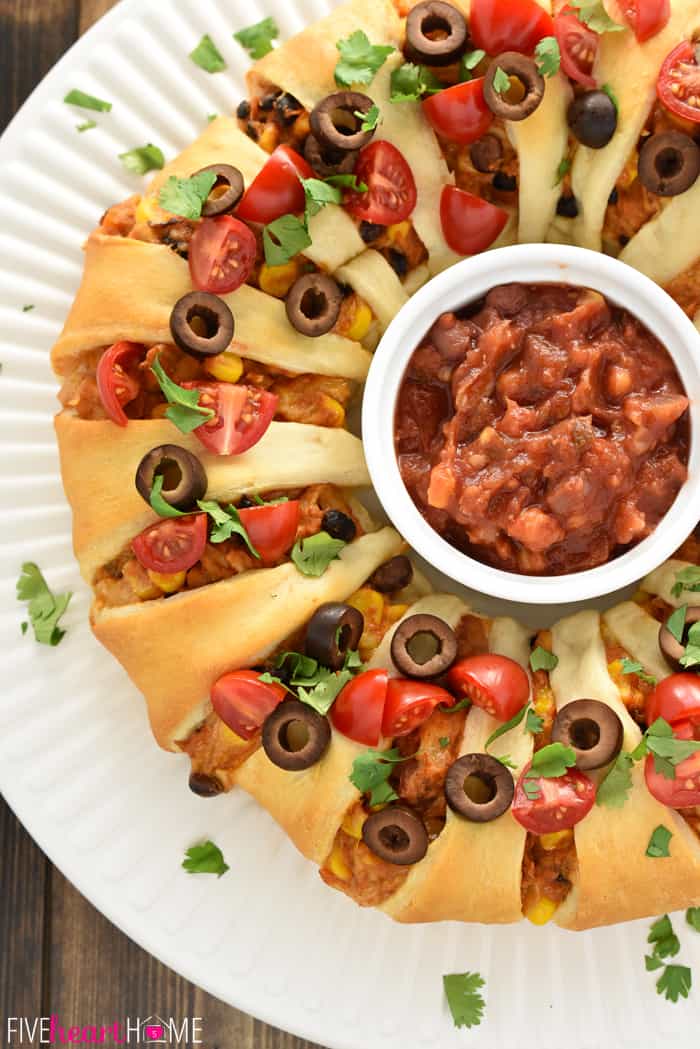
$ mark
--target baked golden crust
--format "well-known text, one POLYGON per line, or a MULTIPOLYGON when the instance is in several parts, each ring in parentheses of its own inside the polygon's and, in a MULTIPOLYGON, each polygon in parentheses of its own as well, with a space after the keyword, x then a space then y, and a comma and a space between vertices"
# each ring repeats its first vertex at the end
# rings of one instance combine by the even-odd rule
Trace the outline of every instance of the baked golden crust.
POLYGON ((329 483, 344 487, 359 487, 370 483, 360 440, 344 430, 273 421, 263 438, 249 451, 236 457, 219 456, 207 451, 194 434, 183 434, 168 420, 132 420, 125 428, 115 426, 110 420, 88 421, 64 411, 55 420, 64 488, 73 511, 73 546, 85 580, 92 584, 96 571, 117 555, 132 538, 158 518, 137 492, 133 479, 142 457, 154 447, 167 443, 181 445, 200 459, 208 478, 207 500, 231 501, 247 493, 300 488, 317 483, 329 483))

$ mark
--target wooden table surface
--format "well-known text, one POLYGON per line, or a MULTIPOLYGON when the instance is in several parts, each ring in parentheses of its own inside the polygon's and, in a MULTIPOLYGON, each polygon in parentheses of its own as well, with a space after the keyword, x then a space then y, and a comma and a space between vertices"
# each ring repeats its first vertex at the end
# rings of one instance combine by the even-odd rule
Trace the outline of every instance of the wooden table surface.
MULTIPOLYGON (((5 1044, 5 1018, 58 1015, 69 1024, 109 1024, 126 1016, 202 1017, 203 1049, 313 1049, 311 1044, 269 1027, 215 1000, 147 955, 99 914, 45 858, 5 804, 0 801, 0 946, 0 1044, 5 1044)), ((0 129, 4 127, 27 95, 77 37, 117 1, 113 0, 0 0, 0 129)))

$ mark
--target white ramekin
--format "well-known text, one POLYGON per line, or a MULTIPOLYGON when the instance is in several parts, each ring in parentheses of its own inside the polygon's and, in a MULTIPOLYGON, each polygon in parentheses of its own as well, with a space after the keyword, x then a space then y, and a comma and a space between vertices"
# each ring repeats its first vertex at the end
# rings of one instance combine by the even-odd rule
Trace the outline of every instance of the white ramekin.
POLYGON ((584 249, 557 245, 539 244, 502 248, 467 259, 437 276, 415 294, 391 323, 376 351, 365 390, 362 415, 363 441, 371 477, 380 501, 395 526, 417 552, 442 573, 478 592, 513 601, 537 604, 557 604, 594 598, 628 586, 665 561, 692 531, 700 517, 700 333, 673 300, 664 291, 641 273, 610 257, 584 249), (410 497, 401 478, 394 450, 394 416, 399 387, 411 355, 440 313, 461 308, 485 295, 493 287, 514 282, 546 282, 567 283, 597 290, 641 320, 671 354, 690 400, 691 438, 688 480, 654 533, 620 557, 594 569, 553 577, 527 576, 496 569, 467 556, 448 543, 425 521, 410 497))

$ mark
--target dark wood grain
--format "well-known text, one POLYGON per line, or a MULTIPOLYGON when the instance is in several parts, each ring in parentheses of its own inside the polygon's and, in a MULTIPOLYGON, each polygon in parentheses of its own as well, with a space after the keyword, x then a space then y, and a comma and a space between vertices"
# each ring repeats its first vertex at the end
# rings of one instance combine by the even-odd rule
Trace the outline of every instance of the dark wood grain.
MULTIPOLYGON (((47 860, 5 804, 0 799, 0 947, 0 1042, 5 1043, 5 1018, 12 1016, 38 1017, 56 1014, 70 1023, 107 1025, 126 1016, 202 1017, 205 1049, 315 1049, 311 1044, 267 1026, 209 996, 141 950, 92 907, 47 860)), ((0 129, 4 128, 31 90, 78 36, 114 5, 115 0, 0 0, 0 70, 3 74, 0 95, 0 129)))

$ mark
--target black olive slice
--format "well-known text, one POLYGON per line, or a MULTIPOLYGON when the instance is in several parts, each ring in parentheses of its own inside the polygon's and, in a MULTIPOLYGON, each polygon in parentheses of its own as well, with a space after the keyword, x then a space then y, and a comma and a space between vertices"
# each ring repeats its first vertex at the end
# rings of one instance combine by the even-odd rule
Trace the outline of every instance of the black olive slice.
POLYGON ((513 799, 515 787, 514 781, 509 769, 494 757, 485 753, 473 753, 462 756, 450 766, 446 777, 444 790, 447 803, 451 809, 473 822, 488 822, 497 818, 509 808, 513 799))
POLYGON ((363 824, 362 835, 364 843, 375 855, 395 865, 409 865, 419 862, 426 854, 428 847, 428 836, 423 822, 411 811, 399 806, 390 806, 380 811, 370 814, 363 824))
POLYGON ((209 293, 197 291, 190 293, 179 300, 175 305, 171 314, 170 325, 173 340, 180 349, 199 360, 217 356, 226 351, 232 342, 234 331, 234 319, 231 310, 221 298, 209 293))
POLYGON ((348 652, 357 648, 364 629, 364 617, 358 609, 343 603, 330 602, 322 605, 317 609, 308 624, 305 645, 306 654, 332 670, 338 670, 343 667, 348 652))
POLYGON ((189 779, 189 787, 192 792, 201 797, 211 797, 219 795, 223 790, 223 786, 216 777, 203 773, 192 772, 189 779))
MULTIPOLYGON (((680 660, 685 651, 685 645, 678 642, 664 622, 659 629, 659 646, 664 656, 671 666, 682 672, 685 668, 681 665, 680 660)), ((689 606, 686 611, 683 635, 684 635, 684 643, 687 639, 687 631, 693 623, 700 621, 700 606, 689 606)))
POLYGON ((607 704, 591 699, 579 699, 567 704, 557 714, 553 724, 551 738, 553 742, 559 742, 572 748, 576 755, 576 767, 581 770, 588 770, 600 768, 610 763, 620 752, 623 741, 623 725, 617 714, 607 704))
POLYGON ((457 657, 457 641, 455 633, 445 621, 436 616, 427 614, 418 614, 408 617, 401 622, 394 633, 391 644, 391 657, 398 670, 405 676, 416 678, 434 677, 447 671, 457 657))
POLYGON ((569 106, 567 113, 568 124, 574 136, 584 145, 593 149, 601 149, 609 143, 616 131, 618 120, 617 106, 605 91, 592 90, 576 96, 569 106))
POLYGON ((197 174, 212 172, 217 178, 207 199, 202 208, 202 217, 211 217, 231 212, 241 200, 245 187, 242 173, 235 167, 225 164, 214 164, 201 169, 197 174))
POLYGON ((287 771, 299 771, 310 768, 322 758, 330 743, 331 737, 331 729, 327 718, 320 715, 308 705, 297 700, 284 700, 265 720, 262 731, 262 745, 270 761, 278 767, 287 771))
POLYGON ((700 173, 700 148, 690 136, 677 130, 652 135, 644 144, 640 152, 638 163, 638 177, 647 190, 659 196, 670 197, 678 195, 688 190, 696 181, 700 173))
POLYGON ((312 111, 309 120, 312 133, 322 146, 342 152, 358 151, 370 141, 374 134, 374 130, 366 131, 361 130, 363 119, 374 104, 371 98, 359 92, 351 91, 340 91, 329 95, 316 105, 312 111), (358 118, 357 113, 363 114, 358 118))
POLYGON ((330 331, 337 322, 342 302, 342 293, 337 283, 331 278, 321 273, 310 273, 298 279, 289 291, 286 300, 286 310, 289 321, 298 332, 309 337, 318 337, 330 331))
POLYGON ((533 60, 517 52, 505 52, 492 61, 487 71, 484 82, 484 98, 488 106, 495 115, 510 121, 519 121, 525 119, 537 109, 544 97, 545 83, 533 60), (501 94, 494 88, 494 81, 499 70, 510 78, 511 84, 510 88, 501 94))
POLYGON ((463 14, 450 4, 439 0, 426 0, 413 8, 408 16, 406 24, 406 40, 404 52, 409 62, 437 67, 447 66, 457 61, 466 50, 468 39, 468 26, 463 14))
POLYGON ((470 156, 471 162, 475 169, 482 173, 490 173, 496 171, 503 156, 503 147, 499 137, 488 133, 470 146, 470 156))
POLYGON ((160 474, 163 478, 162 497, 170 506, 182 511, 196 510, 198 500, 204 499, 208 485, 206 473, 199 459, 183 447, 177 445, 167 444, 154 448, 142 458, 136 473, 135 482, 138 492, 149 505, 155 477, 160 474))
POLYGON ((343 151, 324 146, 313 134, 308 134, 303 151, 305 158, 316 174, 321 178, 326 178, 338 174, 350 174, 354 172, 358 151, 343 151))
POLYGON ((374 572, 369 581, 369 586, 382 593, 391 593, 403 589, 410 584, 413 577, 413 566, 409 558, 404 555, 397 555, 381 566, 374 572))
POLYGON ((353 519, 342 511, 332 509, 325 512, 322 521, 322 530, 326 532, 333 538, 341 540, 347 543, 352 542, 355 538, 357 530, 353 519))

